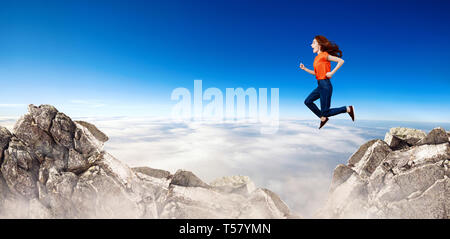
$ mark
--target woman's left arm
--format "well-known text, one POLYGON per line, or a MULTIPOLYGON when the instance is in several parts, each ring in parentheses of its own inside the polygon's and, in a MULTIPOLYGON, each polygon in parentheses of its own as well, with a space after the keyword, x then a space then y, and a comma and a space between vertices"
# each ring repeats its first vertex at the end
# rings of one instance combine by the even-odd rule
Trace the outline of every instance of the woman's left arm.
POLYGON ((344 62, 344 60, 338 57, 330 55, 329 54, 327 58, 329 61, 333 61, 338 63, 334 69, 330 72, 326 73, 327 78, 330 79, 343 64, 344 62))

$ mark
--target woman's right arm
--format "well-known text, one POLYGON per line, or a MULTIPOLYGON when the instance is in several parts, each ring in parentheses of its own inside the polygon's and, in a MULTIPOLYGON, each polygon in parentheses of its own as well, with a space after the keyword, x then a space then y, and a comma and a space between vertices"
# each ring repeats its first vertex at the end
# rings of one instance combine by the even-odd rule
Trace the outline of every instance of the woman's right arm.
POLYGON ((313 75, 315 75, 315 72, 307 68, 301 63, 300 64, 300 68, 305 71, 313 75))

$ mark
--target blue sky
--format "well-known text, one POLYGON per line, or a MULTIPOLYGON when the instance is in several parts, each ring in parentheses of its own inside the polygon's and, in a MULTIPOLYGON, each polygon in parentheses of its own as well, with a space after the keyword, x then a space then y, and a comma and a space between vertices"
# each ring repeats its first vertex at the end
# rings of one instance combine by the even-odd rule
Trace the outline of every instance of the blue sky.
POLYGON ((54 104, 59 110, 74 116, 119 116, 170 115, 171 108, 176 102, 170 100, 171 91, 179 86, 193 89, 193 79, 203 79, 203 88, 214 87, 221 89, 238 87, 280 88, 280 117, 315 118, 303 103, 304 99, 316 85, 314 77, 297 68, 300 61, 311 69, 314 56, 310 44, 315 35, 321 34, 336 42, 342 49, 345 63, 332 80, 334 87, 332 106, 355 104, 359 119, 450 122, 450 68, 450 32, 449 1, 292 1, 96 1, 79 1, 1 1, 0 6, 0 116, 14 116, 26 113, 26 104, 54 104))

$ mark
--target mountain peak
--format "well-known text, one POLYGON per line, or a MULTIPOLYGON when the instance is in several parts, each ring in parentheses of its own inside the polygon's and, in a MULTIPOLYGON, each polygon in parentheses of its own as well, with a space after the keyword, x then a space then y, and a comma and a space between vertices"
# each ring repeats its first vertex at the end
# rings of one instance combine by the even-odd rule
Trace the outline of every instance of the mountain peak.
POLYGON ((338 165, 334 172, 327 203, 317 214, 318 217, 327 218, 450 218, 450 142, 450 133, 441 128, 435 128, 427 134, 420 130, 405 128, 392 128, 386 135, 384 140, 372 140, 362 145, 351 157, 347 165, 343 164, 338 165))

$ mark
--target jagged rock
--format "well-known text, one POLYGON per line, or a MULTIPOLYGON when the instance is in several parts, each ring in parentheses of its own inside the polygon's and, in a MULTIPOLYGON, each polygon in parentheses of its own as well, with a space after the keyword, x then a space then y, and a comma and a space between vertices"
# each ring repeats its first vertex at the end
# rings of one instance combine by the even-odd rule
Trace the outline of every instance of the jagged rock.
MULTIPOLYGON (((326 205, 318 211, 317 217, 328 218, 450 218, 448 207, 450 200, 450 192, 448 176, 449 172, 448 166, 450 155, 450 143, 446 141, 442 142, 443 129, 433 129, 426 137, 417 131, 409 129, 405 132, 416 132, 410 137, 420 135, 422 141, 430 144, 422 144, 417 141, 410 147, 392 151, 378 141, 368 147, 363 145, 366 152, 356 165, 348 165, 354 173, 344 166, 338 166, 335 170, 332 185, 338 185, 330 192, 326 205), (362 168, 362 164, 371 166, 362 168), (377 157, 373 156, 377 150, 377 157), (440 145, 434 142, 441 142, 440 145), (349 175, 351 176, 342 182, 349 175)), ((391 129, 390 133, 400 133, 391 129)), ((402 140, 409 139, 404 134, 402 140)))
POLYGON ((240 194, 230 193, 223 193, 201 187, 187 187, 172 185, 167 194, 166 203, 162 209, 160 214, 160 218, 246 218, 290 218, 297 217, 289 212, 281 205, 285 204, 278 198, 273 197, 272 193, 260 188, 255 190, 250 194, 246 196, 240 194))
POLYGON ((34 120, 39 128, 44 131, 49 132, 52 124, 52 122, 58 112, 56 108, 50 105, 42 105, 38 107, 37 107, 32 104, 30 104, 28 108, 28 110, 34 120))
POLYGON ((69 152, 68 161, 68 165, 67 170, 71 172, 78 173, 80 173, 88 169, 91 165, 91 164, 87 158, 86 158, 75 150, 74 149, 70 149, 69 152))
POLYGON ((282 200, 272 192, 266 189, 258 188, 251 194, 249 196, 248 202, 242 212, 243 215, 248 214, 244 218, 250 217, 251 218, 289 218, 293 217, 282 200), (263 208, 267 210, 254 210, 255 207, 263 208), (272 210, 276 208, 278 210, 272 210))
POLYGON ((142 173, 149 176, 157 178, 169 178, 171 175, 169 171, 167 171, 159 169, 155 169, 147 167, 135 167, 131 169, 136 172, 142 173))
POLYGON ((343 164, 339 164, 335 169, 333 173, 332 179, 332 183, 330 187, 330 192, 334 191, 336 187, 337 187, 346 181, 352 174, 356 173, 351 167, 343 164))
POLYGON ((17 138, 13 137, 10 142, 7 150, 5 151, 4 160, 1 166, 1 171, 6 183, 10 190, 24 197, 29 198, 33 198, 37 197, 36 176, 39 169, 38 161, 34 159, 32 155, 28 152, 26 146, 20 141, 17 138))
POLYGON ((438 180, 443 178, 444 174, 443 170, 440 170, 440 166, 432 164, 430 165, 424 165, 402 173, 398 174, 385 178, 384 183, 379 187, 369 186, 369 191, 370 199, 379 204, 398 201, 406 198, 410 195, 417 192, 423 192, 438 180))
POLYGON ((389 132, 392 135, 397 137, 402 140, 403 140, 409 145, 414 145, 423 138, 426 137, 426 133, 421 130, 413 129, 409 128, 397 127, 395 128, 391 128, 389 132))
POLYGON ((352 170, 356 171, 361 177, 370 177, 370 176, 380 164, 387 155, 392 151, 390 147, 385 142, 381 140, 377 140, 369 147, 367 149, 365 153, 358 163, 356 163, 352 170))
POLYGON ((51 152, 52 138, 42 130, 39 128, 30 114, 26 114, 19 119, 16 123, 13 130, 14 134, 23 141, 26 145, 35 146, 40 149, 38 155, 43 158, 47 154, 51 152))
POLYGON ((448 195, 449 197, 449 186, 450 181, 448 177, 437 180, 428 188, 423 192, 416 193, 415 195, 407 198, 392 202, 386 205, 383 212, 379 214, 381 217, 400 218, 422 219, 426 218, 447 219, 450 211, 447 209, 449 204, 448 195))
POLYGON ((256 189, 251 181, 247 178, 234 179, 231 191, 225 191, 207 184, 189 171, 179 170, 173 175, 166 171, 142 167, 132 169, 103 150, 103 145, 109 138, 92 124, 82 121, 74 121, 50 105, 42 105, 38 107, 30 105, 27 113, 17 121, 12 135, 6 128, 0 127, 0 161, 1 165, 0 184, 0 217, 15 218, 222 218, 295 218, 281 199, 271 191, 264 189, 256 189))
POLYGON ((291 215, 291 213, 288 207, 281 199, 278 195, 268 189, 262 188, 261 190, 270 197, 277 209, 282 213, 283 213, 283 217, 292 218, 290 217, 295 217, 295 215, 291 215))
POLYGON ((360 146, 360 148, 349 158, 348 163, 348 165, 352 167, 359 162, 364 155, 368 148, 372 146, 377 140, 371 140, 360 146))
MULTIPOLYGON (((255 188, 253 183, 248 177, 242 176, 231 176, 217 179, 212 182, 210 188, 198 187, 188 187, 171 184, 168 190, 165 194, 165 202, 164 206, 158 209, 160 218, 300 218, 291 213, 285 203, 275 194, 269 190, 260 188, 255 188), (248 186, 249 190, 246 192, 241 191, 223 190, 225 186, 234 189, 248 186)), ((166 185, 171 180, 167 180, 161 185, 166 185)))
POLYGON ((50 132, 55 140, 65 147, 69 149, 69 148, 73 148, 74 144, 73 140, 75 132, 76 126, 74 122, 66 115, 64 113, 58 112, 52 122, 52 126, 51 127, 50 132))
POLYGON ((3 158, 3 152, 7 147, 12 136, 12 135, 7 128, 3 127, 0 126, 0 163, 2 162, 3 158))
POLYGON ((87 128, 81 124, 80 123, 76 123, 76 128, 74 138, 74 148, 84 156, 87 157, 93 156, 92 155, 100 152, 103 148, 104 142, 102 137, 94 136, 95 133, 96 135, 100 134, 98 132, 94 130, 94 134, 93 135, 92 131, 87 128), (103 140, 99 140, 99 138, 101 139, 103 140))
POLYGON ((408 148, 409 147, 408 143, 404 140, 403 140, 396 136, 388 132, 389 133, 386 133, 384 141, 389 145, 391 149, 395 150, 408 148))
POLYGON ((94 125, 88 122, 82 121, 76 121, 74 122, 83 126, 92 134, 94 138, 103 143, 109 140, 108 136, 101 131, 94 125))
POLYGON ((420 140, 417 144, 417 145, 432 144, 439 144, 447 142, 449 142, 449 139, 446 131, 442 128, 436 128, 432 130, 431 130, 426 137, 420 140))
POLYGON ((177 170, 177 171, 173 176, 171 181, 171 185, 175 185, 189 187, 199 187, 210 188, 210 186, 209 185, 205 183, 194 174, 192 172, 183 170, 177 170))
POLYGON ((216 190, 223 192, 232 193, 236 193, 244 195, 247 195, 253 192, 256 188, 254 184, 250 179, 249 177, 245 176, 227 176, 225 177, 219 178, 215 180, 210 183, 211 186, 215 187, 216 190))

